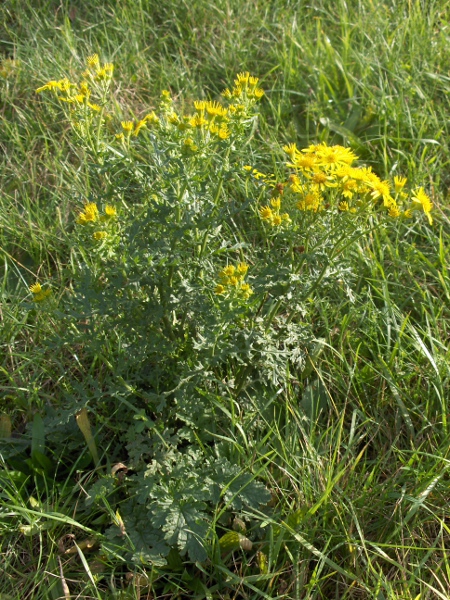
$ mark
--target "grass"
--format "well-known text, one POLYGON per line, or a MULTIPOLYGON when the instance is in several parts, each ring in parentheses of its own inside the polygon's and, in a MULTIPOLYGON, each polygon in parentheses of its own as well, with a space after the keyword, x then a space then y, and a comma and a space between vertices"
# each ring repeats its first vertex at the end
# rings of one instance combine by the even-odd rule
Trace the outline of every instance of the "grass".
MULTIPOLYGON (((10 459, 1 461, 0 512, 1 544, 0 599, 113 598, 255 598, 416 600, 450 597, 449 467, 449 380, 450 281, 448 273, 449 100, 450 14, 445 4, 429 0, 305 2, 286 0, 230 0, 159 3, 149 0, 102 3, 7 0, 1 4, 0 53, 17 61, 0 83, 2 126, 0 241, 2 259, 0 359, 2 433, 10 459), (176 98, 195 99, 201 90, 215 98, 239 71, 248 70, 261 77, 266 92, 258 127, 249 149, 258 168, 278 169, 282 143, 297 141, 299 148, 318 140, 349 145, 382 175, 399 174, 428 189, 435 205, 433 227, 419 221, 375 231, 352 248, 350 259, 354 280, 349 288, 320 290, 312 323, 319 346, 302 378, 284 390, 276 412, 260 407, 258 427, 236 402, 216 408, 230 415, 230 430, 215 432, 217 445, 227 438, 240 465, 253 469, 270 490, 272 512, 256 509, 244 515, 247 537, 255 540, 251 551, 239 548, 225 556, 217 551, 207 563, 171 562, 164 568, 135 565, 99 551, 98 536, 118 516, 105 495, 104 510, 86 508, 86 487, 97 473, 75 422, 60 430, 47 431, 38 416, 60 403, 64 391, 60 372, 69 363, 48 341, 59 323, 39 318, 24 303, 29 283, 49 275, 63 287, 75 268, 76 256, 71 241, 74 207, 94 184, 66 126, 33 90, 48 80, 75 73, 86 56, 97 51, 118 65, 116 98, 124 118, 143 115, 156 105, 162 89, 169 88, 176 98)), ((111 466, 122 459, 114 449, 113 426, 101 437, 100 462, 111 466)), ((98 359, 89 373, 100 380, 106 368, 98 359)), ((224 516, 218 506, 214 519, 218 532, 224 516)), ((259 399, 248 397, 250 407, 259 399)))

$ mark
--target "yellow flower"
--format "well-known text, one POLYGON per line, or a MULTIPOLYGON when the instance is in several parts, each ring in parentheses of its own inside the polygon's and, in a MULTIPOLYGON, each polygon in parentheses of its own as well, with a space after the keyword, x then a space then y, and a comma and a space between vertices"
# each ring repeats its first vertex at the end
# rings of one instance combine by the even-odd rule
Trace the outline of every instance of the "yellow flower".
POLYGON ((227 278, 232 277, 234 274, 236 269, 235 268, 233 265, 229 265, 223 269, 220 274, 220 277, 227 278))
POLYGON ((194 106, 196 110, 199 114, 203 115, 207 105, 206 101, 194 101, 194 106))
POLYGON ((325 144, 316 145, 315 152, 317 157, 321 165, 328 166, 335 166, 344 164, 351 165, 358 157, 349 149, 339 145, 332 146, 330 147, 325 144))
POLYGON ((225 293, 226 289, 224 285, 218 284, 215 289, 215 293, 218 295, 221 295, 225 293))
POLYGON ((424 191, 422 187, 420 187, 412 193, 413 208, 418 208, 418 209, 422 208, 427 217, 431 226, 433 223, 433 219, 430 213, 433 207, 433 205, 430 199, 424 191))
POLYGON ((122 121, 121 124, 122 127, 125 132, 130 133, 133 131, 134 125, 132 121, 122 121))
POLYGON ((275 214, 272 218, 271 223, 272 226, 280 226, 282 223, 282 217, 279 215, 275 214))
POLYGON ((59 90, 65 92, 67 92, 73 84, 66 78, 60 79, 62 80, 56 81, 52 80, 43 86, 38 88, 35 92, 39 93, 46 90, 59 90))
POLYGON ((302 169, 306 169, 306 170, 315 168, 317 164, 317 158, 312 154, 297 154, 293 161, 293 166, 302 169))
POLYGON ((220 104, 219 102, 210 101, 203 104, 205 104, 206 111, 210 116, 215 117, 225 117, 227 114, 227 109, 220 104))
POLYGON ((196 127, 200 128, 208 124, 208 120, 203 117, 199 115, 196 115, 190 119, 189 123, 192 127, 196 127))
POLYGON ((240 292, 242 293, 243 297, 247 299, 253 294, 253 290, 249 284, 242 284, 240 288, 240 292))
POLYGON ((261 218, 268 221, 272 219, 273 215, 273 213, 272 209, 268 206, 263 206, 259 211, 261 218))
POLYGON ((96 68, 98 67, 100 63, 98 54, 94 54, 87 57, 87 66, 91 68, 96 68))
POLYGON ((51 289, 43 290, 40 284, 39 283, 35 283, 30 286, 30 288, 29 288, 33 295, 33 299, 32 297, 33 302, 41 302, 47 298, 51 293, 51 289))
POLYGON ((218 132, 218 137, 223 140, 224 140, 230 137, 231 133, 230 132, 226 126, 222 126, 218 132))
POLYGON ((176 125, 180 123, 180 120, 178 116, 175 112, 173 112, 167 116, 168 120, 171 124, 172 124, 176 125))
POLYGON ((35 283, 35 284, 30 285, 29 290, 34 294, 39 294, 42 290, 42 288, 40 284, 39 283, 35 283))
POLYGON ((298 209, 303 211, 307 210, 311 210, 316 212, 319 208, 322 198, 317 191, 313 191, 306 194, 296 205, 298 209))
POLYGON ((347 201, 341 201, 338 206, 339 210, 344 212, 349 210, 349 205, 347 201))
POLYGON ((105 215, 111 218, 115 216, 116 216, 117 212, 115 208, 111 205, 106 205, 105 208, 105 215))
POLYGON ((390 187, 388 181, 381 181, 378 177, 368 181, 369 186, 372 190, 370 194, 374 201, 382 197, 385 206, 389 206, 393 203, 393 199, 390 194, 390 187))
POLYGON ((407 182, 407 179, 404 177, 396 176, 394 177, 395 191, 397 193, 399 193, 403 188, 407 182))
POLYGON ((93 239, 97 240, 98 241, 105 239, 107 237, 107 233, 103 231, 97 231, 92 234, 93 239))
POLYGON ((147 123, 151 125, 155 125, 159 123, 159 119, 157 115, 156 115, 154 111, 151 112, 151 113, 147 115, 144 119, 147 123))
POLYGON ((146 127, 146 123, 145 119, 143 119, 138 122, 133 133, 134 136, 137 136, 142 128, 145 127, 146 127))
POLYGON ((401 213, 397 206, 397 205, 392 204, 394 205, 390 206, 388 213, 390 217, 394 218, 398 218, 399 217, 401 213))
POLYGON ((229 285, 234 286, 232 287, 237 287, 237 286, 239 282, 239 278, 235 276, 233 276, 229 278, 229 285))
POLYGON ((294 161, 295 158, 298 153, 298 150, 295 143, 291 143, 291 144, 283 146, 283 150, 287 153, 291 160, 294 161))
POLYGON ((84 208, 84 212, 81 212, 76 223, 84 225, 88 223, 97 221, 98 217, 98 209, 96 203, 87 203, 84 208))
POLYGON ((358 186, 357 182, 353 179, 347 179, 342 185, 342 192, 343 196, 352 199, 353 195, 357 190, 358 186))
POLYGON ((281 206, 281 200, 278 196, 277 198, 272 198, 270 202, 273 208, 277 210, 279 210, 281 206))
POLYGON ((247 272, 249 267, 247 263, 241 262, 243 263, 239 263, 237 267, 237 272, 242 275, 245 275, 247 272))
POLYGON ((101 109, 102 108, 98 105, 94 103, 89 103, 88 101, 87 106, 96 112, 99 112, 101 109))
POLYGON ((33 298, 33 302, 41 302, 45 300, 51 293, 51 291, 52 290, 48 289, 46 290, 34 295, 33 298))
POLYGON ((244 84, 244 85, 248 83, 250 75, 250 73, 248 72, 242 72, 237 74, 236 79, 234 82, 236 86, 238 86, 244 84))

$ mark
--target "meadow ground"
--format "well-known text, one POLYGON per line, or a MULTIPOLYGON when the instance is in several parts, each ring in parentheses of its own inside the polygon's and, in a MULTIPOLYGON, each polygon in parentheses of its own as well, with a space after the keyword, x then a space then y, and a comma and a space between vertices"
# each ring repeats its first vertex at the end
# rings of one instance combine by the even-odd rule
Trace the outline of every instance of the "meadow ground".
MULTIPOLYGON (((0 234, 1 267, 0 348, 0 600, 76 598, 317 599, 429 600, 450 598, 449 333, 450 329, 449 224, 450 7, 433 0, 323 0, 111 1, 4 0, 0 6, 1 187, 0 234), (413 197, 421 186, 434 205, 429 218, 420 210, 404 217, 355 204, 354 219, 344 204, 314 212, 301 209, 283 147, 294 142, 299 149, 318 143, 349 148, 384 181, 406 176, 413 197), (50 81, 75 80, 95 53, 115 68, 102 104, 88 112, 86 93, 82 118, 49 90, 35 91, 50 81), (248 71, 257 78, 265 96, 240 108, 231 97, 228 117, 205 138, 200 121, 193 125, 182 114, 207 115, 201 101, 218 101, 236 77, 248 71), (289 218, 283 221, 276 200, 281 197, 289 218), (138 137, 135 123, 146 125, 138 137)), ((331 175, 314 198, 336 194, 336 182, 331 175)), ((373 180, 366 195, 380 205, 373 180)))

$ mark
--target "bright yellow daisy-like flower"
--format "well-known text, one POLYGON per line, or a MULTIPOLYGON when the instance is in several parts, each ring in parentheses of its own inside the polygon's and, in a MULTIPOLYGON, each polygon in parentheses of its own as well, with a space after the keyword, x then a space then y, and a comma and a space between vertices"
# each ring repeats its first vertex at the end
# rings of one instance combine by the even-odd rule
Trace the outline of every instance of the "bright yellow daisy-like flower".
POLYGON ((279 226, 281 225, 283 221, 282 217, 278 214, 274 214, 271 220, 271 225, 274 226, 279 226))
POLYGON ((275 197, 277 198, 272 198, 270 202, 272 207, 276 210, 279 210, 281 207, 281 198, 279 197, 275 197))
POLYGON ((98 208, 96 203, 87 203, 84 208, 84 211, 79 214, 77 221, 78 224, 85 225, 88 223, 94 222, 98 220, 98 208))
POLYGON ((104 231, 97 231, 92 234, 93 239, 100 241, 106 238, 107 237, 107 233, 104 231))
POLYGON ((203 117, 200 115, 196 115, 189 120, 189 124, 193 127, 201 128, 202 127, 206 125, 208 125, 208 120, 203 117))
POLYGON ((261 217, 261 219, 269 221, 273 218, 273 214, 274 214, 272 210, 269 206, 265 206, 261 208, 260 208, 259 212, 261 217))
POLYGON ((314 169, 317 165, 317 157, 312 154, 297 154, 292 162, 294 167, 306 170, 310 170, 314 169))
POLYGON ((105 215, 111 218, 115 216, 116 216, 117 213, 116 208, 109 204, 105 206, 105 215))
POLYGON ((234 82, 236 86, 244 84, 244 85, 248 83, 250 77, 250 73, 247 71, 248 72, 244 72, 238 73, 234 82))
POLYGON ((241 275, 245 275, 247 272, 249 267, 247 263, 241 262, 243 263, 239 263, 237 267, 237 272, 241 275))
POLYGON ((298 150, 295 143, 291 143, 291 144, 283 146, 283 149, 293 162, 295 158, 298 153, 298 150))
POLYGON ((398 193, 402 190, 407 182, 407 179, 404 177, 399 176, 395 176, 394 179, 395 188, 395 192, 398 193))
POLYGON ((35 283, 35 284, 30 285, 29 290, 34 294, 39 294, 42 290, 42 288, 40 284, 39 283, 35 283))
POLYGON ((43 290, 40 284, 36 283, 31 285, 30 288, 29 288, 33 295, 32 301, 37 303, 41 302, 47 298, 51 293, 51 289, 43 290))
POLYGON ((390 193, 390 186, 388 181, 382 181, 377 178, 368 181, 369 185, 371 189, 370 195, 374 201, 382 198, 385 206, 389 206, 392 204, 393 200, 390 193))
POLYGON ((390 206, 388 213, 390 217, 394 218, 398 218, 401 214, 401 212, 396 204, 392 204, 394 205, 390 206))
POLYGON ((234 274, 236 269, 235 269, 234 265, 229 265, 223 269, 220 274, 220 277, 227 278, 232 277, 234 274))
POLYGON ((430 213, 433 207, 433 204, 428 196, 425 192, 422 187, 412 192, 413 209, 418 209, 422 208, 427 217, 431 226, 433 223, 433 219, 430 213))
POLYGON ((134 127, 134 123, 131 121, 122 121, 121 124, 122 127, 125 132, 130 133, 133 131, 134 127))
POLYGON ((87 57, 87 66, 91 68, 97 68, 100 64, 100 62, 98 54, 95 53, 87 57))
POLYGON ((226 126, 222 126, 219 130, 217 136, 218 134, 219 139, 224 140, 229 138, 231 134, 227 127, 226 126))

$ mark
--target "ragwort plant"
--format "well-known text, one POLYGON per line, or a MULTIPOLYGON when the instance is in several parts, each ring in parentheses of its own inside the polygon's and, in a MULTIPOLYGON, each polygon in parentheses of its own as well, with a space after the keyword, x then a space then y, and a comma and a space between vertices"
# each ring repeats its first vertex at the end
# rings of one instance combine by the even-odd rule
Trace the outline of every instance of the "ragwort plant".
POLYGON ((63 436, 76 415, 100 475, 87 489, 86 505, 106 527, 102 552, 140 563, 163 564, 174 552, 198 562, 217 551, 216 534, 223 534, 218 547, 229 548, 231 519, 267 504, 272 496, 257 476, 261 466, 250 459, 255 441, 264 439, 268 422, 280 420, 279 398, 288 384, 302 382, 309 368, 308 357, 317 344, 311 323, 315 304, 337 286, 351 290, 352 274, 345 253, 358 238, 389 220, 410 219, 418 209, 431 220, 432 203, 422 188, 407 192, 407 179, 396 177, 393 184, 381 180, 369 167, 357 166, 357 156, 348 148, 318 144, 299 151, 294 143, 284 147, 287 162, 280 161, 276 173, 262 172, 263 165, 252 165, 250 143, 256 123, 258 102, 264 95, 257 78, 246 72, 238 74, 233 88, 224 90, 221 100, 197 100, 190 112, 181 111, 169 91, 163 91, 158 107, 139 118, 123 114, 112 90, 113 65, 91 55, 79 83, 64 78, 39 87, 70 122, 91 185, 76 211, 73 235, 73 263, 64 293, 51 295, 49 282, 36 282, 29 288, 43 319, 49 312, 60 325, 51 343, 60 349, 64 403, 47 411, 46 428, 63 436), (106 457, 95 451, 95 447, 108 448, 106 457), (111 463, 122 464, 120 478, 111 463), (96 443, 89 427, 95 422, 96 443))

